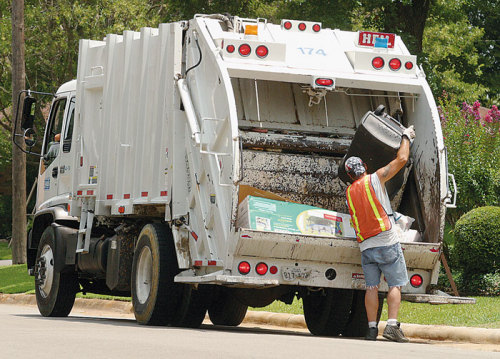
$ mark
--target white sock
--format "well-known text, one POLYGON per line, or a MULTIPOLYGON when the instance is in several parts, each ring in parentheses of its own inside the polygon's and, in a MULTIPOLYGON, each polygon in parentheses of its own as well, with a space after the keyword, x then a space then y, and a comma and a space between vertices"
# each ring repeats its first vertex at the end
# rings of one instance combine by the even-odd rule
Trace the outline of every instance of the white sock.
POLYGON ((397 319, 388 319, 387 321, 387 325, 389 325, 396 326, 397 324, 397 319))
POLYGON ((368 322, 369 329, 370 328, 377 328, 377 322, 375 321, 371 322, 368 322))

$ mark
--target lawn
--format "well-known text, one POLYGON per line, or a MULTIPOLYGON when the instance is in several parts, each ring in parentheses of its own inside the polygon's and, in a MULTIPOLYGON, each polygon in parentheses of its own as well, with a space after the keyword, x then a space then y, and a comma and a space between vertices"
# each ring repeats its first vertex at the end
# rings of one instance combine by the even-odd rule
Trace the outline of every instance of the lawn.
MULTIPOLYGON (((500 328, 500 297, 476 297, 477 304, 460 304, 432 305, 425 303, 419 303, 403 302, 400 311, 400 322, 407 323, 434 325, 467 326, 473 327, 494 328, 500 328)), ((8 267, 0 267, 0 293, 17 293, 34 292, 34 281, 33 277, 29 276, 26 269, 26 265, 16 265, 8 267)), ((295 314, 303 314, 302 304, 302 300, 295 299, 291 306, 278 301, 273 302, 271 305, 261 308, 251 308, 251 310, 295 314)), ((126 300, 130 300, 130 298, 122 297, 113 297, 90 294, 84 296, 78 293, 78 297, 92 298, 126 300)), ((385 302, 381 320, 387 320, 387 306, 385 302)))
POLYGON ((8 243, 3 241, 0 241, 0 260, 5 260, 12 259, 11 249, 9 248, 8 247, 8 243))

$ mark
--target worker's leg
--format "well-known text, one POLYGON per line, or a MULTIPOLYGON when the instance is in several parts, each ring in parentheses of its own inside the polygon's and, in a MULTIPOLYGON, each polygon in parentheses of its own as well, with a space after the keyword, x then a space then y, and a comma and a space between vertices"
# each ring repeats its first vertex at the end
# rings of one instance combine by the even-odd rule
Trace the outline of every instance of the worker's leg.
POLYGON ((369 287, 366 289, 365 300, 365 305, 367 316, 368 322, 376 322, 377 320, 377 315, 379 302, 378 293, 378 288, 379 287, 375 286, 373 287, 369 287))
POLYGON ((388 319, 392 319, 396 320, 398 316, 399 309, 401 300, 401 287, 397 286, 395 286, 390 288, 387 295, 388 313, 388 319))

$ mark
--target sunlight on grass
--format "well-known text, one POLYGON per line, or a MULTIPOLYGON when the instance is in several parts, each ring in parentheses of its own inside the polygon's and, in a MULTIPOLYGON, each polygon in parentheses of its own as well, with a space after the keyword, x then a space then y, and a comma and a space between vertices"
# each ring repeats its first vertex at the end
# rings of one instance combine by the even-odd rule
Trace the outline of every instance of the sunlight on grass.
POLYGON ((16 265, 5 267, 0 267, 0 292, 9 294, 16 293, 23 293, 30 290, 34 290, 34 281, 33 277, 29 276, 27 270, 26 263, 21 265, 16 265))

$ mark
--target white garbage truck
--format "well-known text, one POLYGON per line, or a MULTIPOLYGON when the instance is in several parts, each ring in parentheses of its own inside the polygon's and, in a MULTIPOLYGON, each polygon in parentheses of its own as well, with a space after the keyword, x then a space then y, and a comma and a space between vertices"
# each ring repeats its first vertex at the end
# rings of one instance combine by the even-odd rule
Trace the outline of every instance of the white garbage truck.
MULTIPOLYGON (((347 181, 341 180, 342 163, 361 127, 370 132, 369 118, 391 124, 394 129, 414 125, 417 136, 411 148, 411 162, 402 172, 400 181, 390 192, 394 209, 415 219, 402 244, 410 280, 402 293, 425 293, 438 279, 446 207, 453 205, 445 150, 437 108, 424 73, 399 36, 393 34, 323 28, 321 23, 285 19, 278 25, 263 20, 224 15, 197 15, 193 19, 106 36, 103 40, 80 40, 76 80, 61 85, 53 99, 42 143, 34 219, 27 246, 28 270, 35 278, 37 304, 42 316, 66 316, 71 312, 76 292, 131 296, 136 320, 142 324, 199 327, 207 313, 214 324, 234 326, 241 324, 248 307, 263 307, 278 299, 290 305, 295 298, 302 299, 306 323, 314 335, 363 336, 367 325, 364 307, 364 278, 360 263, 360 251, 351 226, 345 196, 347 181)), ((27 146, 33 146, 33 91, 24 100, 22 120, 27 146)), ((372 140, 358 140, 355 145, 375 160, 390 161, 397 151, 398 141, 388 156, 372 147, 372 140)), ((387 291, 387 285, 382 279, 381 292, 387 291)))

